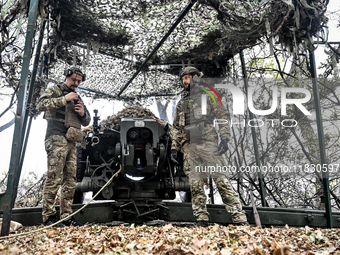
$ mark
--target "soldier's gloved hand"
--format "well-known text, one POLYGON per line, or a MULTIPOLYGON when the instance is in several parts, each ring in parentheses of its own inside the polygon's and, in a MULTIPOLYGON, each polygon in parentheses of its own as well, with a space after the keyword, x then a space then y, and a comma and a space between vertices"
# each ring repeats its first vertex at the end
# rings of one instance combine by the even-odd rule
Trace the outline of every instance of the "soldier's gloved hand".
POLYGON ((214 153, 217 155, 221 155, 225 153, 226 151, 227 153, 228 147, 228 141, 230 141, 226 138, 222 138, 220 143, 218 147, 218 150, 214 153))
POLYGON ((178 161, 178 155, 177 150, 173 149, 172 148, 170 158, 172 162, 178 165, 179 164, 178 161))

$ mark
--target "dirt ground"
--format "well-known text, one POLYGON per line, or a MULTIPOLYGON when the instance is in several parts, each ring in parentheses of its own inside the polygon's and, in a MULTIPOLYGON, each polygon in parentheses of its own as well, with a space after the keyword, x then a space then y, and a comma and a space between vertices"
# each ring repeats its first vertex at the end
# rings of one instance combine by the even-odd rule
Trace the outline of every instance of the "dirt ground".
MULTIPOLYGON (((53 228, 15 237, 8 237, 0 240, 0 254, 77 254, 225 254, 272 254, 276 255, 293 254, 335 254, 340 255, 340 229, 316 229, 308 227, 298 228, 289 227, 277 228, 261 228, 250 226, 223 226, 215 224, 208 227, 197 227, 179 226, 168 224, 161 226, 132 225, 106 226, 97 225, 77 227, 53 228)), ((35 227, 23 227, 15 233, 23 233, 36 230, 42 226, 35 227)))

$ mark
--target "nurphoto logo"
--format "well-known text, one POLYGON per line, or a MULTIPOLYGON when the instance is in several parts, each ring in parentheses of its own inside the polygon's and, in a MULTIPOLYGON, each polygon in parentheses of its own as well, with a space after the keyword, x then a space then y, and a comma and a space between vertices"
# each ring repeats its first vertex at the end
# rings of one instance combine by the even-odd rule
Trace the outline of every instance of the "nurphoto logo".
MULTIPOLYGON (((241 89, 232 84, 216 84, 214 88, 227 90, 232 93, 233 107, 232 115, 245 115, 246 105, 248 110, 254 114, 264 116, 274 113, 278 107, 278 87, 274 85, 271 86, 272 94, 272 103, 269 109, 256 109, 253 100, 253 95, 255 90, 253 87, 249 87, 247 91, 248 98, 246 104, 245 103, 246 96, 241 89)), ((299 87, 280 87, 281 95, 281 116, 287 116, 287 105, 294 105, 306 116, 312 115, 303 104, 309 102, 311 98, 311 93, 307 89, 299 87), (305 95, 303 98, 288 98, 287 95, 292 93, 305 95)), ((232 120, 216 119, 214 121, 214 126, 218 124, 225 124, 229 123, 231 126, 237 124, 246 126, 246 124, 252 127, 259 127, 264 126, 265 122, 269 122, 273 126, 279 123, 284 127, 296 127, 298 123, 293 119, 286 119, 282 120, 276 119, 267 119, 252 119, 247 121, 236 122, 232 120)), ((216 106, 216 101, 211 92, 205 89, 199 88, 206 92, 206 94, 202 94, 201 98, 202 106, 202 116, 207 114, 206 108, 207 104, 207 93, 214 100, 216 106)), ((215 89, 209 85, 203 84, 213 91, 222 104, 220 97, 215 89)))

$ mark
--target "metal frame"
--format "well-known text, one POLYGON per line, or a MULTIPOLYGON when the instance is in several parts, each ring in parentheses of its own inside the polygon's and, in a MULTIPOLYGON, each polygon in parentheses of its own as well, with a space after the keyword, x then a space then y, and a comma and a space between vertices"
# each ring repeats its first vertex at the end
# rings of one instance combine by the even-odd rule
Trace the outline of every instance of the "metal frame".
MULTIPOLYGON (((8 174, 7 187, 6 192, 0 195, 0 209, 3 210, 3 219, 1 233, 2 236, 9 234, 10 228, 11 215, 17 193, 18 185, 21 173, 21 168, 24 155, 25 146, 23 146, 23 142, 26 130, 28 113, 27 108, 26 97, 28 86, 28 82, 29 66, 31 57, 33 40, 34 36, 37 17, 39 0, 31 0, 29 10, 27 29, 24 52, 22 69, 18 95, 18 103, 15 118, 15 125, 12 145, 10 165, 8 174)), ((28 97, 30 97, 27 102, 30 102, 32 96, 34 81, 31 81, 28 97)), ((36 50, 38 56, 40 53, 40 49, 36 50)), ((27 135, 29 130, 28 128, 27 135)))
POLYGON ((143 62, 136 72, 134 74, 129 80, 123 87, 118 94, 118 98, 120 96, 129 85, 135 78, 144 67, 151 58, 157 51, 169 36, 181 21, 189 11, 196 2, 198 0, 191 0, 177 18, 176 20, 169 29, 163 37, 152 51, 143 62))
MULTIPOLYGON (((257 165, 259 170, 258 173, 259 187, 260 191, 261 201, 263 207, 266 207, 267 205, 265 198, 264 180, 263 177, 261 169, 261 165, 260 160, 258 148, 256 137, 256 132, 255 127, 252 126, 251 129, 252 138, 253 142, 256 164, 257 165)), ((240 56, 242 67, 244 82, 245 89, 247 98, 248 98, 248 93, 247 95, 248 87, 248 80, 245 62, 244 58, 244 54, 243 49, 240 53, 240 56)), ((253 119, 253 113, 250 111, 248 111, 250 120, 251 119, 253 119)))
POLYGON ((309 56, 310 60, 310 70, 312 78, 313 87, 313 91, 315 107, 316 117, 318 133, 319 146, 320 154, 321 165, 326 167, 328 171, 322 171, 322 179, 323 187, 324 191, 326 212, 327 224, 328 229, 333 227, 333 222, 331 204, 330 198, 329 181, 329 174, 328 170, 326 153, 325 148, 325 141, 324 136, 322 119, 321 112, 320 97, 318 84, 317 79, 317 75, 314 52, 310 52, 309 56))
MULTIPOLYGON (((173 224, 181 224, 186 225, 189 223, 195 224, 196 220, 193 215, 191 203, 179 202, 170 202, 166 201, 161 203, 155 203, 156 207, 155 209, 152 204, 141 206, 141 202, 131 201, 130 205, 125 202, 111 201, 99 201, 96 203, 91 203, 80 212, 74 216, 77 221, 84 223, 88 222, 105 223, 117 223, 120 225, 126 222, 141 224, 148 224, 151 218, 145 216, 154 216, 153 213, 157 216, 157 220, 169 222, 173 224), (149 215, 137 212, 148 212, 149 215), (136 209, 136 202, 139 207, 136 209)), ((260 207, 257 209, 262 225, 267 227, 274 226, 290 226, 303 227, 307 226, 312 227, 326 227, 327 225, 324 210, 302 209, 280 208, 260 207)), ((33 207, 31 208, 17 208, 13 209, 13 220, 19 222, 25 226, 32 226, 42 224, 42 207, 33 207)), ((221 205, 207 204, 207 209, 210 215, 210 222, 224 225, 233 224, 230 214, 226 213, 225 206, 221 205)), ((249 206, 242 206, 250 224, 255 225, 255 219, 253 213, 253 208, 249 206)), ((340 228, 340 212, 334 212, 332 219, 336 228, 340 228)), ((74 211, 79 210, 83 205, 72 205, 74 211)), ((60 211, 60 207, 56 206, 57 213, 60 211)))

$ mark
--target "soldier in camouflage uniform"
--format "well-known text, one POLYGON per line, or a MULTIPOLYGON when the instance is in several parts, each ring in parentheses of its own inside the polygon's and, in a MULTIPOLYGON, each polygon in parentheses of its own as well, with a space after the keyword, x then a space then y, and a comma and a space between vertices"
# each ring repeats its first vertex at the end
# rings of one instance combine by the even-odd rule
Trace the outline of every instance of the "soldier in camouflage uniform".
MULTIPOLYGON (((56 215, 56 211, 54 205, 58 190, 61 186, 60 211, 60 218, 63 219, 72 213, 72 206, 76 183, 76 142, 80 142, 82 138, 81 131, 81 126, 87 126, 90 122, 91 118, 89 112, 84 105, 82 99, 74 90, 79 86, 80 82, 85 80, 85 76, 79 68, 73 67, 65 70, 65 82, 46 89, 39 99, 37 105, 38 111, 45 111, 44 117, 48 122, 45 140, 45 148, 48 158, 48 166, 47 179, 44 187, 43 196, 43 209, 42 213, 44 225, 51 225, 59 220, 56 215)), ((59 227, 73 225, 77 226, 81 225, 72 218, 57 225, 59 227)))
POLYGON ((180 77, 185 89, 183 97, 177 104, 174 118, 173 127, 170 133, 172 139, 171 158, 177 164, 177 151, 183 152, 184 158, 183 166, 185 174, 189 177, 189 181, 192 198, 192 207, 194 216, 203 226, 207 225, 209 218, 206 205, 206 196, 204 188, 204 184, 208 182, 209 173, 211 175, 216 184, 217 188, 226 207, 227 212, 231 214, 233 223, 240 224, 248 224, 246 216, 242 208, 238 195, 234 190, 224 172, 208 172, 203 170, 202 166, 223 166, 222 154, 228 150, 228 143, 230 136, 229 126, 224 125, 219 128, 219 132, 221 141, 218 146, 218 135, 213 125, 213 118, 229 120, 229 114, 224 106, 217 104, 215 105, 211 98, 207 96, 206 115, 202 115, 202 91, 195 81, 203 74, 193 67, 186 67, 180 72, 180 77), (197 166, 202 168, 197 169, 197 166))

